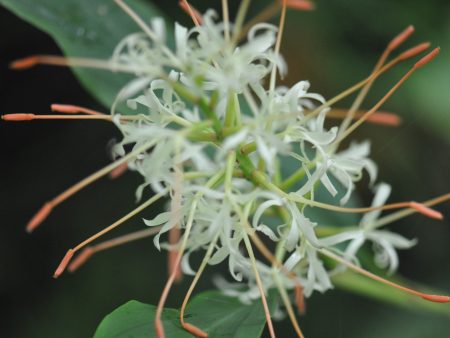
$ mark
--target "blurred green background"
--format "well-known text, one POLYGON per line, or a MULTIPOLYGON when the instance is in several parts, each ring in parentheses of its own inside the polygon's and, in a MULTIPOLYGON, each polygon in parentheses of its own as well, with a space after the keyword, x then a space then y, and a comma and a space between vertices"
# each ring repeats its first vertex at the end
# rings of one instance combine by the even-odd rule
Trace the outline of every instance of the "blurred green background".
MULTIPOLYGON (((32 236, 25 234, 24 225, 40 206, 63 189, 110 162, 108 142, 121 136, 113 126, 103 122, 31 122, 27 123, 0 123, 2 154, 0 182, 0 297, 3 314, 0 318, 0 337, 90 337, 103 316, 130 299, 156 304, 166 278, 165 255, 158 253, 150 239, 99 254, 75 274, 67 274, 54 281, 51 276, 67 249, 134 208, 134 189, 142 181, 138 175, 130 173, 115 181, 102 179, 59 207, 32 236)), ((450 191, 450 4, 448 0, 399 1, 317 0, 317 10, 309 13, 289 12, 287 28, 282 50, 288 62, 290 73, 285 82, 291 84, 300 79, 310 79, 313 91, 330 97, 368 75, 386 43, 409 24, 415 24, 416 32, 406 46, 428 40, 442 47, 441 55, 431 64, 416 74, 383 108, 401 115, 404 121, 398 129, 367 125, 356 132, 355 139, 372 138, 372 154, 380 168, 379 180, 387 181, 395 187, 390 201, 427 199, 450 191)), ((24 72, 12 72, 6 67, 11 60, 32 54, 61 54, 52 39, 0 7, 0 113, 27 112, 48 113, 51 102, 71 103, 102 109, 78 83, 68 69, 40 67, 24 72)), ((307 302, 307 313, 300 321, 307 337, 447 337, 450 327, 450 318, 395 307, 337 290, 315 295, 307 302)), ((450 293, 450 221, 438 222, 415 215, 392 227, 406 236, 419 238, 418 246, 406 252, 400 252, 400 273, 410 279, 450 293)), ((408 68, 406 64, 398 67, 378 81, 365 104, 366 109, 384 94, 408 68)), ((157 3, 168 15, 188 25, 189 21, 172 0, 157 3)), ((186 280, 174 288, 168 302, 169 306, 178 307, 190 281, 186 280)), ((144 227, 139 216, 114 233, 112 237, 144 227)), ((277 325, 280 338, 290 336, 292 332, 287 321, 277 325)), ((211 4, 218 8, 219 1, 202 1, 192 1, 200 10, 211 4)), ((436 208, 450 219, 450 202, 436 208)), ((204 277, 198 290, 213 287, 204 277)), ((253 13, 268 2, 254 1, 253 13)), ((372 199, 369 192, 361 191, 366 205, 372 199)), ((159 211, 155 209, 145 212, 142 217, 151 217, 159 211)), ((210 268, 209 275, 219 271, 210 268)), ((349 100, 339 106, 348 107, 349 100)), ((239 3, 231 1, 234 8, 239 3)))

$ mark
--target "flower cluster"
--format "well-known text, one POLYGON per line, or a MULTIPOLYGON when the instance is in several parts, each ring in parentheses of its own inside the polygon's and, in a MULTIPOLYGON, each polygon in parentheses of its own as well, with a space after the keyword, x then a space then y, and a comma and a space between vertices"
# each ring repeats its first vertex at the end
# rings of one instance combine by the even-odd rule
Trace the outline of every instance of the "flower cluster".
MULTIPOLYGON (((371 188, 377 180, 377 167, 370 157, 370 142, 353 143, 342 151, 342 141, 363 122, 378 119, 387 123, 391 117, 376 111, 393 92, 389 92, 372 110, 361 113, 357 110, 374 80, 397 63, 423 52, 428 46, 423 44, 405 52, 389 63, 385 63, 389 54, 413 33, 410 27, 392 41, 373 73, 363 81, 328 101, 318 94, 309 92, 310 83, 302 80, 290 87, 276 85, 277 77, 286 74, 287 66, 279 52, 287 5, 283 0, 280 26, 258 23, 250 27, 243 26, 248 1, 243 1, 234 24, 225 15, 223 23, 212 9, 200 16, 185 0, 182 5, 192 16, 196 25, 189 29, 176 23, 172 40, 162 19, 155 19, 147 26, 124 2, 116 1, 140 25, 143 31, 126 37, 119 43, 110 60, 104 62, 104 68, 134 74, 134 79, 120 91, 109 116, 79 108, 58 106, 54 109, 65 112, 82 112, 113 121, 123 134, 123 138, 113 149, 116 162, 89 178, 86 184, 101 176, 124 166, 142 175, 144 182, 137 190, 137 200, 142 199, 144 188, 149 187, 156 195, 125 217, 94 237, 70 250, 55 274, 61 274, 75 252, 164 196, 171 197, 167 210, 144 223, 152 230, 135 238, 156 234, 153 242, 158 249, 167 249, 172 253, 171 270, 167 291, 177 275, 180 265, 184 274, 196 276, 184 304, 183 309, 196 282, 207 264, 227 263, 232 281, 218 280, 217 285, 224 293, 238 297, 245 303, 261 297, 267 313, 265 295, 269 289, 277 288, 297 333, 301 337, 286 290, 295 290, 297 305, 302 308, 303 294, 308 298, 315 290, 323 292, 332 287, 331 276, 346 267, 371 276, 358 266, 358 253, 365 241, 373 243, 375 263, 393 273, 398 265, 397 249, 411 248, 416 242, 379 227, 415 211, 437 219, 443 216, 429 208, 437 201, 385 204, 391 187, 383 182, 376 185, 373 205, 367 208, 345 208, 357 184, 367 172, 371 188), (309 213, 312 208, 343 212, 363 213, 360 224, 343 228, 323 224, 309 213), (353 106, 343 114, 332 107, 338 100, 362 89, 353 106), (203 250, 207 251, 199 268, 191 267, 190 254, 203 250), (337 204, 324 204, 317 192, 321 185, 337 204), (342 117, 343 123, 329 127, 328 116, 342 117), (132 115, 122 115, 117 107, 125 101, 132 115), (402 210, 380 219, 381 210, 398 208, 402 210), (255 260, 255 249, 265 256, 266 262, 255 260), (325 257, 334 261, 326 264, 325 257)), ((42 221, 52 208, 67 197, 63 194, 47 204, 30 223, 32 229, 42 221)), ((416 64, 394 89, 438 53, 436 49, 416 64)), ((73 270, 95 251, 90 246, 68 266, 73 270)), ((207 334, 182 320, 184 328, 201 336, 207 334)), ((448 302, 448 298, 419 294, 425 299, 448 302)), ((157 317, 158 334, 163 337, 163 329, 157 317)), ((307 1, 288 1, 292 7, 307 1)), ((273 334, 272 323, 268 314, 269 331, 273 334)), ((406 289, 409 293, 420 294, 414 290, 406 289)), ((164 293, 159 307, 164 306, 164 293)))

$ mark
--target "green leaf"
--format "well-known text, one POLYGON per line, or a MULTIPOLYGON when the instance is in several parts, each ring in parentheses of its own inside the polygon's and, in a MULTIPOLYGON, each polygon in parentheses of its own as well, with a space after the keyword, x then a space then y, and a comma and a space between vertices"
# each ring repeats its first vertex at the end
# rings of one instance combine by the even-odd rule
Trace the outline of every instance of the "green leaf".
MULTIPOLYGON (((234 298, 225 296, 218 291, 207 291, 198 295, 190 302, 185 315, 185 320, 207 332, 210 338, 226 337, 231 338, 247 338, 260 337, 265 325, 264 311, 260 301, 255 301, 250 305, 245 305, 234 298)), ((131 337, 135 338, 155 336, 154 321, 157 307, 135 301, 131 301, 116 309, 103 319, 96 332, 94 338, 112 338, 131 337)), ((179 311, 174 309, 165 309, 163 316, 163 323, 165 331, 167 337, 193 337, 181 327, 179 320, 179 311)), ((271 309, 275 304, 275 297, 270 297, 269 300, 271 309)))
MULTIPOLYGON (((88 57, 104 59, 108 59, 120 40, 129 34, 141 30, 130 17, 125 14, 113 0, 92 0, 88 1, 70 0, 0 0, 0 4, 4 6, 19 16, 52 36, 67 56, 88 57)), ((120 74, 99 70, 76 68, 74 72, 84 86, 91 93, 102 103, 109 108, 120 89, 129 81, 130 77, 120 74)), ((139 13, 140 17, 147 21, 154 17, 161 16, 161 12, 149 1, 141 0, 127 0, 128 4, 139 13)))

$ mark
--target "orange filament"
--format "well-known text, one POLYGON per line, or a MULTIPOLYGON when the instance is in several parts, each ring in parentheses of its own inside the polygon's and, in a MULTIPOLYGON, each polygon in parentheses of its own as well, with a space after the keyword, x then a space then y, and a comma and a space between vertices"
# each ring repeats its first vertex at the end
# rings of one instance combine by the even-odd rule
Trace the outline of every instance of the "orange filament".
POLYGON ((85 247, 83 251, 69 264, 68 269, 71 273, 75 271, 84 264, 96 253, 118 246, 154 235, 160 231, 161 227, 157 227, 146 229, 138 231, 128 234, 100 243, 96 245, 85 247))
MULTIPOLYGON (((401 123, 401 117, 398 115, 393 113, 377 111, 367 119, 367 122, 387 126, 399 126, 401 123)), ((347 114, 348 109, 332 109, 327 113, 327 117, 332 118, 345 118, 347 114)), ((355 119, 359 118, 364 115, 366 111, 361 110, 357 110, 352 118, 355 119)))
POLYGON ((25 70, 38 65, 47 65, 69 67, 69 66, 78 67, 82 67, 100 69, 130 73, 134 73, 136 71, 132 67, 121 64, 112 63, 108 60, 74 57, 65 57, 53 55, 33 55, 12 62, 9 68, 16 70, 25 70))
POLYGON ((305 302, 304 297, 303 290, 302 286, 298 283, 297 283, 294 288, 295 298, 296 305, 298 310, 300 314, 304 314, 305 312, 306 307, 305 306, 305 302))
MULTIPOLYGON (((315 9, 315 4, 308 0, 286 0, 286 5, 287 7, 295 10, 310 11, 315 9)), ((283 0, 279 0, 281 1, 283 0)))
MULTIPOLYGON (((103 120, 112 121, 112 116, 108 115, 101 114, 91 115, 42 115, 18 113, 16 114, 6 114, 2 116, 2 119, 6 121, 20 121, 43 120, 103 120)), ((121 119, 130 120, 130 117, 121 117, 121 119)))
POLYGON ((395 92, 414 72, 416 70, 422 67, 432 60, 439 52, 440 48, 435 48, 434 50, 425 56, 417 62, 388 92, 375 106, 364 114, 361 118, 352 125, 334 141, 337 145, 346 137, 363 123, 383 105, 395 92))
POLYGON ((43 205, 43 206, 32 218, 28 223, 26 227, 26 232, 30 233, 42 223, 48 216, 51 212, 54 206, 54 202, 48 202, 43 205))
POLYGON ((43 222, 50 213, 54 207, 58 205, 76 193, 96 180, 107 174, 111 171, 122 164, 127 162, 136 156, 141 152, 146 150, 150 146, 148 145, 130 153, 118 160, 101 169, 87 177, 82 180, 60 194, 50 201, 45 204, 36 214, 27 225, 27 230, 32 231, 43 222))
POLYGON ((200 26, 202 23, 202 16, 199 11, 192 6, 187 0, 180 0, 179 3, 179 5, 184 12, 190 16, 196 26, 200 26))
POLYGON ((436 295, 431 295, 414 290, 385 279, 370 272, 348 261, 326 249, 320 249, 319 251, 323 254, 344 265, 356 272, 374 280, 397 289, 415 296, 417 296, 429 301, 433 302, 444 303, 450 302, 450 297, 446 296, 436 295))
POLYGON ((56 271, 54 277, 56 278, 60 276, 64 271, 69 262, 74 254, 78 251, 85 247, 98 238, 118 227, 126 221, 142 211, 148 207, 159 199, 166 194, 166 190, 162 192, 157 194, 118 220, 109 226, 98 232, 84 241, 82 242, 72 249, 70 249, 62 261, 60 265, 56 271))
POLYGON ((69 263, 75 252, 75 250, 71 249, 69 249, 61 262, 54 273, 53 277, 56 278, 58 278, 64 271, 69 263))
POLYGON ((109 173, 109 177, 110 179, 114 179, 118 178, 124 174, 128 169, 128 163, 124 163, 122 164, 113 170, 109 173))
MULTIPOLYGON (((324 103, 309 113, 306 118, 309 119, 317 115, 324 109, 331 106, 337 102, 348 96, 363 87, 372 82, 387 71, 399 63, 404 61, 414 56, 423 51, 427 48, 427 44, 423 43, 417 46, 416 46, 401 54, 397 57, 373 73, 368 77, 342 92, 324 103)), ((409 73, 408 77, 411 75, 409 73)))
MULTIPOLYGON (((176 267, 176 259, 178 255, 178 250, 174 249, 176 250, 170 250, 168 253, 168 271, 169 275, 174 271, 172 270, 176 269, 175 274, 175 282, 180 282, 182 279, 183 275, 180 266, 176 267)), ((180 238, 180 229, 177 227, 173 227, 169 232, 169 245, 173 245, 177 244, 180 238)))
POLYGON ((51 110, 57 112, 73 114, 80 113, 84 113, 90 115, 104 115, 103 113, 87 108, 74 105, 58 104, 52 104, 51 106, 51 110))

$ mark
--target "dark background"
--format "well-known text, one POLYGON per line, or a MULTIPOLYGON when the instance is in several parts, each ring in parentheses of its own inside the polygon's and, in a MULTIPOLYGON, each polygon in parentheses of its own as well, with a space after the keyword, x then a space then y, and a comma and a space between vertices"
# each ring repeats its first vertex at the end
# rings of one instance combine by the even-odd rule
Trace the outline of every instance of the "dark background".
MULTIPOLYGON (((110 162, 108 142, 120 136, 113 126, 105 122, 36 122, 0 123, 1 164, 0 179, 0 299, 3 314, 0 318, 0 337, 89 337, 106 314, 131 298, 155 304, 166 279, 165 255, 158 254, 151 240, 145 240, 99 254, 75 274, 66 274, 56 281, 51 276, 66 250, 134 208, 134 189, 142 180, 132 172, 115 181, 102 179, 58 207, 33 235, 25 234, 24 225, 38 208, 65 188, 110 162)), ((427 40, 444 48, 438 60, 420 72, 398 92, 385 108, 402 114, 405 122, 398 129, 366 125, 356 135, 356 139, 373 138, 373 156, 380 166, 380 179, 395 186, 391 200, 423 200, 449 191, 450 151, 449 95, 450 91, 450 6, 448 1, 334 1, 318 1, 318 9, 311 13, 289 13, 287 31, 283 48, 290 70, 288 84, 300 79, 310 79, 313 90, 329 98, 368 74, 387 41, 410 23, 415 23, 417 32, 411 40, 417 43, 427 40)), ((0 113, 24 112, 48 113, 50 104, 55 102, 76 104, 102 109, 80 86, 69 70, 44 66, 22 72, 12 72, 6 66, 14 59, 33 54, 60 54, 58 47, 48 37, 0 7, 0 113)), ((339 291, 330 291, 324 295, 316 294, 309 300, 307 315, 300 321, 308 337, 444 337, 449 327, 448 318, 397 308, 339 291)), ((415 215, 392 227, 408 237, 417 237, 420 245, 401 254, 400 274, 432 287, 450 291, 450 222, 437 222, 415 215)), ((365 107, 369 108, 408 68, 404 64, 378 81, 365 107)), ((177 308, 188 285, 186 281, 174 289, 167 304, 177 308)), ((139 216, 118 230, 113 236, 144 227, 139 216)), ((172 1, 166 1, 160 7, 185 21, 172 1)), ((436 207, 450 218, 450 203, 436 207)), ((290 336, 289 324, 283 323, 286 334, 279 330, 280 337, 290 336)), ((162 205, 142 215, 149 217, 158 213, 162 205)), ((212 287, 206 278, 201 283, 199 289, 212 287)), ((366 203, 370 202, 370 193, 362 191, 366 203)), ((197 0, 198 8, 205 8, 205 4, 197 0)))

